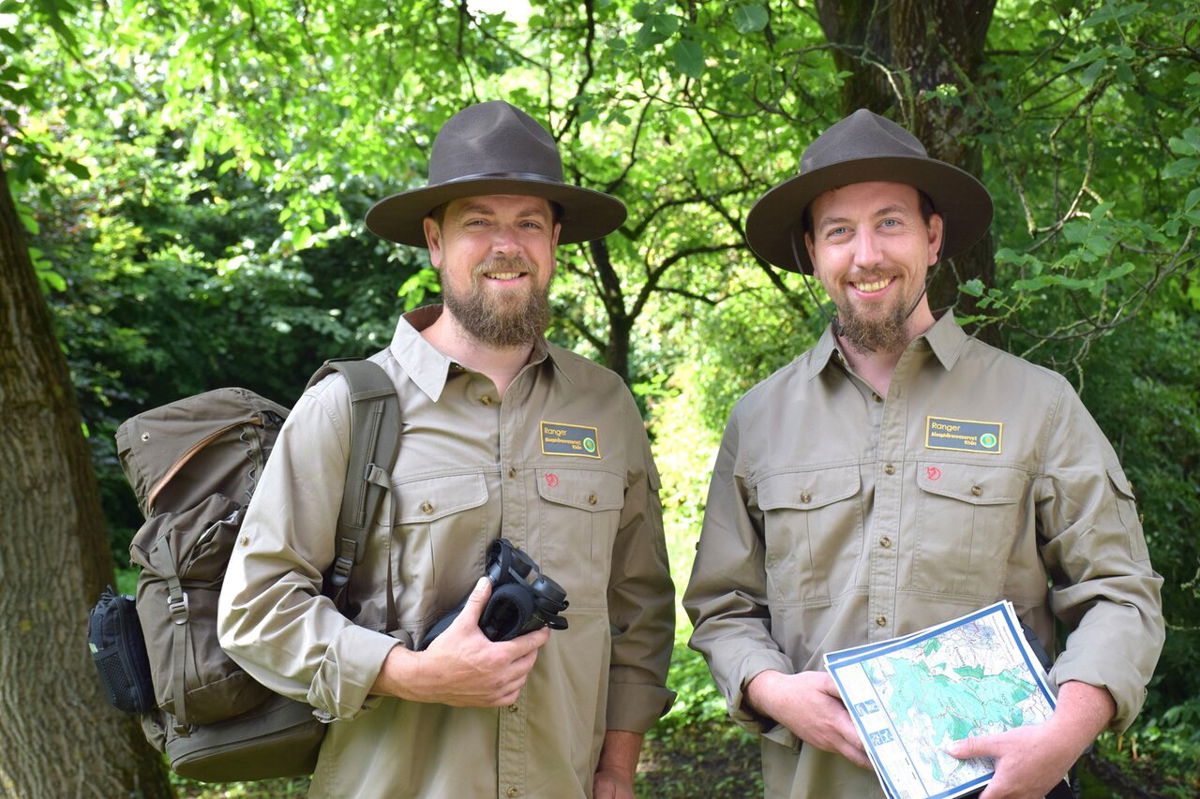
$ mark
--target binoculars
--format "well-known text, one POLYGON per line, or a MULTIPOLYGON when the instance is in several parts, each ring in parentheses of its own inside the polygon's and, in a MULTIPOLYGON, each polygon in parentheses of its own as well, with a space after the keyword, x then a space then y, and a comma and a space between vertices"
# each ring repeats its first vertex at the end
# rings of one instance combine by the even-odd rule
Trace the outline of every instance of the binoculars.
MULTIPOLYGON (((567 621, 559 614, 568 607, 565 592, 559 584, 542 573, 531 557, 504 538, 498 538, 488 546, 485 574, 492 584, 492 593, 478 623, 482 631, 490 641, 507 641, 545 626, 556 630, 567 629, 567 621)), ((466 605, 466 597, 457 607, 438 620, 421 640, 418 650, 423 650, 452 623, 466 605)))

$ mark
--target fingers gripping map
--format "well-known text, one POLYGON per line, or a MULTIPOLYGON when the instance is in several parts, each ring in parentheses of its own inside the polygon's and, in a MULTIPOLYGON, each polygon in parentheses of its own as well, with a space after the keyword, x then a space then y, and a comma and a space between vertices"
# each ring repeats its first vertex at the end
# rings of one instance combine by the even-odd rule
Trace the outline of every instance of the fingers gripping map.
POLYGON ((959 760, 943 751, 951 742, 973 736, 991 734, 1047 720, 1054 710, 1054 701, 1044 671, 1022 633, 1011 603, 1001 602, 955 620, 891 641, 829 653, 825 660, 859 732, 886 794, 897 799, 950 799, 977 789, 988 783, 994 771, 989 759, 959 760))

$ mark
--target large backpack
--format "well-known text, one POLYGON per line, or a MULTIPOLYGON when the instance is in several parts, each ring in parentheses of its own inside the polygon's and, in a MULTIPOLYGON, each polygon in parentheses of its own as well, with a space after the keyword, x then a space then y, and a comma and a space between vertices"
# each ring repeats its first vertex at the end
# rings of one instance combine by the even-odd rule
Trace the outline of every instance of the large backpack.
MULTIPOLYGON (((140 708, 145 735, 179 775, 206 781, 252 780, 312 773, 325 728, 307 704, 282 697, 262 686, 228 657, 217 642, 216 611, 223 577, 248 504, 288 410, 244 388, 224 388, 189 397, 129 418, 117 431, 118 455, 146 519, 130 545, 131 560, 141 567, 135 603, 153 686, 154 707, 140 708)), ((344 611, 345 586, 364 548, 366 534, 389 486, 400 437, 399 403, 391 379, 372 361, 346 359, 326 362, 308 385, 337 370, 349 382, 352 413, 350 456, 337 532, 336 563, 325 576, 323 591, 344 611)), ((91 627, 102 629, 96 606, 91 627)), ((102 680, 107 674, 97 654, 102 680)), ((100 603, 114 603, 110 592, 100 603)))

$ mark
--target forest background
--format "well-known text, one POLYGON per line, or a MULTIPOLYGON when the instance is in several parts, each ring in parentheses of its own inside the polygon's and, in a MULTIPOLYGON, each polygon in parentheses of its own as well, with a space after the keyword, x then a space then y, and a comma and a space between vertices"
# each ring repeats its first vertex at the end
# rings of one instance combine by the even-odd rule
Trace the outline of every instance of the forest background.
MULTIPOLYGON (((169 4, 122 0, 0 0, 0 499, 0 796, 268 796, 303 792, 301 782, 214 789, 168 780, 132 722, 104 704, 83 639, 87 611, 116 568, 129 589, 127 542, 141 520, 114 454, 115 425, 139 410, 220 385, 244 385, 289 404, 324 357, 365 354, 387 343, 397 312, 437 298, 424 252, 390 245, 365 232, 360 219, 372 201, 423 182, 430 141, 445 118, 472 101, 506 98, 545 123, 560 144, 570 181, 619 196, 631 210, 625 226, 601 242, 560 248, 551 338, 613 368, 628 381, 644 412, 660 470, 676 583, 686 584, 713 454, 729 407, 742 392, 812 344, 825 324, 823 292, 758 260, 743 241, 744 216, 761 192, 797 171, 800 152, 823 128, 860 106, 888 115, 916 132, 934 155, 978 174, 997 201, 991 237, 940 270, 930 288, 934 307, 950 307, 974 334, 1068 375, 1112 441, 1136 489, 1155 566, 1164 575, 1168 641, 1143 714, 1125 735, 1105 735, 1084 768, 1086 796, 1200 796, 1200 550, 1193 521, 1200 516, 1200 289, 1196 240, 1200 204, 1200 7, 1184 0, 893 0, 474 2, 470 0, 178 0, 169 4)), ((671 680, 680 700, 651 736, 638 786, 641 796, 750 796, 760 792, 754 742, 730 725, 701 660, 685 648, 689 625, 681 612, 671 680)))

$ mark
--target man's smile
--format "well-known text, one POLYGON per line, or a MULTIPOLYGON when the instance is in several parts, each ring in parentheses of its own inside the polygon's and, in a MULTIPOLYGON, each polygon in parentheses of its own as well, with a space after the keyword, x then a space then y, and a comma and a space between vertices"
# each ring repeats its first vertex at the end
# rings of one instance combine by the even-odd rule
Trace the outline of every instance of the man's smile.
POLYGON ((851 284, 856 290, 862 293, 873 293, 881 291, 889 285, 895 278, 882 278, 874 281, 854 283, 851 284))

